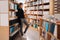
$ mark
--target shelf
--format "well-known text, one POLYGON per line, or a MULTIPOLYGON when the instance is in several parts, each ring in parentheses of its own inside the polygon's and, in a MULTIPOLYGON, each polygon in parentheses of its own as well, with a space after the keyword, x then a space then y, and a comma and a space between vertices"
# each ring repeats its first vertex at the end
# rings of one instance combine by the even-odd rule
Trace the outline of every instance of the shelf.
POLYGON ((30 2, 25 2, 25 4, 28 3, 35 2, 33 1, 28 1, 30 2))
POLYGON ((41 17, 39 18, 45 21, 52 22, 50 23, 55 23, 55 25, 57 21, 56 21, 49 19, 41 17))
POLYGON ((44 27, 40 27, 40 29, 44 29, 44 31, 48 34, 52 36, 50 37, 53 37, 57 39, 58 40, 60 40, 52 34, 53 33, 47 32, 46 31, 44 27))
POLYGON ((49 32, 47 32, 47 33, 58 40, 59 40, 59 39, 49 32))
POLYGON ((25 0, 25 5, 26 3, 37 2, 37 0, 31 0, 33 1, 29 0, 29 2, 26 2, 25 0))
POLYGON ((38 14, 32 14, 35 16, 42 16, 44 15, 38 14))
POLYGON ((26 15, 30 15, 39 16, 44 16, 41 14, 24 14, 26 15))
POLYGON ((9 20, 13 20, 18 18, 17 17, 10 17, 9 20))
POLYGON ((9 11, 16 11, 13 9, 9 9, 9 11))
POLYGON ((15 35, 20 29, 21 28, 18 29, 9 35, 11 37, 15 35))
POLYGON ((49 9, 39 9, 37 10, 29 10, 32 11, 49 11, 49 9))
POLYGON ((9 1, 15 4, 19 4, 17 2, 11 1, 9 1))
MULTIPOLYGON (((38 6, 36 5, 40 6, 43 5, 41 4, 37 4, 32 6, 38 6)), ((43 3, 44 6, 45 5, 49 5, 49 1, 48 3, 43 3)))
POLYGON ((16 24, 9 26, 11 27, 15 25, 17 26, 19 23, 14 23, 16 24))
POLYGON ((9 9, 9 11, 13 12, 17 12, 17 10, 13 9, 9 9))
POLYGON ((49 1, 48 3, 38 4, 31 6, 25 6, 28 7, 38 6, 45 5, 49 5, 49 1))
POLYGON ((34 18, 27 18, 25 19, 30 19, 34 20, 34 18))

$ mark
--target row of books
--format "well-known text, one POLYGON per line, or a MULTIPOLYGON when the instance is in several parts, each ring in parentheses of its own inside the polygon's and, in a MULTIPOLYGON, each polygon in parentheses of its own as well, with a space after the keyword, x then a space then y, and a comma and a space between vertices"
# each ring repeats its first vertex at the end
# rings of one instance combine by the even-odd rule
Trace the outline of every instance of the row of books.
POLYGON ((38 2, 32 2, 27 4, 26 6, 32 6, 42 4, 42 2, 40 1, 36 1, 38 2))
POLYGON ((38 0, 26 0, 26 2, 36 2, 38 0))
POLYGON ((54 14, 55 18, 59 21, 60 19, 60 14, 54 14))
POLYGON ((54 2, 54 6, 55 10, 54 8, 54 13, 58 14, 57 13, 59 14, 60 12, 60 1, 59 0, 55 0, 54 2))
POLYGON ((26 2, 35 2, 39 0, 37 0, 26 0, 26 2))
POLYGON ((55 23, 47 22, 47 21, 43 21, 43 24, 42 25, 46 29, 46 31, 44 29, 42 29, 42 35, 45 38, 45 40, 47 40, 48 36, 50 35, 51 37, 49 38, 50 40, 58 40, 56 39, 56 35, 58 35, 56 34, 57 31, 54 31, 57 30, 55 23), (50 34, 48 35, 48 33, 47 32, 50 32, 51 34, 53 34, 53 35, 50 35, 50 34), (52 37, 54 35, 55 37, 52 37), (55 34, 55 35, 54 34, 55 34))
MULTIPOLYGON (((15 4, 13 2, 9 2, 9 10, 11 10, 11 11, 9 11, 9 17, 15 17, 15 12, 14 11, 16 11, 18 9, 18 4, 15 4), (14 10, 14 11, 13 10, 14 10)), ((15 0, 11 0, 11 1, 15 1, 15 0)))
POLYGON ((40 24, 40 21, 36 19, 32 20, 34 19, 30 19, 30 25, 35 28, 38 28, 40 24))
POLYGON ((44 28, 45 26, 46 31, 48 32, 48 31, 52 33, 53 34, 54 34, 55 24, 53 23, 51 23, 44 21, 42 25, 44 28))
POLYGON ((39 1, 33 2, 33 5, 41 4, 42 3, 41 0, 37 0, 39 1))
POLYGON ((49 5, 44 5, 42 8, 42 4, 41 6, 37 6, 27 7, 28 10, 36 10, 45 9, 49 9, 49 5))
POLYGON ((36 16, 28 15, 28 18, 31 18, 36 19, 36 16))
POLYGON ((30 14, 34 14, 43 15, 46 16, 44 15, 49 15, 49 11, 29 11, 28 13, 28 11, 25 13, 30 14))
POLYGON ((15 17, 15 12, 11 12, 10 10, 9 15, 9 17, 15 17))
MULTIPOLYGON (((33 1, 37 2, 38 1, 42 1, 40 0, 26 0, 26 2, 30 2, 33 1)), ((44 3, 49 2, 49 0, 42 0, 44 3)))
POLYGON ((41 0, 44 2, 42 3, 47 3, 51 1, 49 0, 41 0))
POLYGON ((11 2, 9 3, 10 9, 18 10, 16 9, 18 9, 18 5, 11 2))
POLYGON ((42 11, 34 11, 34 14, 39 14, 37 15, 41 14, 42 15, 43 14, 42 11))
POLYGON ((57 14, 58 13, 57 10, 57 2, 55 2, 56 1, 58 0, 56 0, 54 1, 54 13, 57 14))
POLYGON ((58 0, 57 3, 57 13, 60 13, 60 0, 58 0))
MULTIPOLYGON (((48 36, 47 32, 50 32, 51 34, 53 34, 52 36, 54 35, 55 36, 57 35, 56 32, 57 32, 56 30, 57 30, 57 28, 56 26, 55 23, 52 23, 47 21, 43 21, 42 27, 43 26, 46 29, 46 33, 44 29, 42 29, 42 35, 45 38, 45 40, 47 40, 48 36), (55 35, 54 34, 55 34, 55 35)), ((55 37, 51 37, 51 40, 57 40, 55 37)), ((52 16, 51 17, 45 16, 50 19, 50 20, 51 18, 54 19, 54 18, 52 18, 52 16)), ((55 17, 60 15, 56 15, 55 17)), ((50 35, 51 36, 51 35, 50 35)))
MULTIPOLYGON (((27 10, 26 14, 35 14, 38 15, 36 14, 41 15, 43 14, 42 11, 30 11, 28 12, 27 10)), ((46 13, 47 13, 47 12, 46 11, 46 13)))
POLYGON ((47 17, 48 14, 49 16, 49 11, 43 11, 43 15, 47 17))
POLYGON ((38 28, 40 24, 40 21, 36 19, 37 20, 33 20, 33 26, 34 28, 38 28))

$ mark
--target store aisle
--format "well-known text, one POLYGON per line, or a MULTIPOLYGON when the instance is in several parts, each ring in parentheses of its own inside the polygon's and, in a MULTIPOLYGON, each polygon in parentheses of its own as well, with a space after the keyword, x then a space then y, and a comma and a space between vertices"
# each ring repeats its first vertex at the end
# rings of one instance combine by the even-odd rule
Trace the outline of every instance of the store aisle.
POLYGON ((34 29, 29 29, 26 34, 22 37, 21 37, 18 35, 15 40, 39 40, 39 33, 38 32, 33 30, 34 29))

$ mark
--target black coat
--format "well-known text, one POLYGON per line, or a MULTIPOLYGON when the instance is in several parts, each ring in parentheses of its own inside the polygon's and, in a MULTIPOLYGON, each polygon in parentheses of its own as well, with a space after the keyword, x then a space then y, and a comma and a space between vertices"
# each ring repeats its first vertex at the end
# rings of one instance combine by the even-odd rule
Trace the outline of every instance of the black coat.
POLYGON ((18 12, 16 12, 16 16, 19 18, 17 18, 17 22, 18 22, 20 26, 21 24, 21 18, 26 18, 24 16, 24 12, 22 8, 18 9, 18 12))
POLYGON ((17 13, 16 11, 16 16, 19 18, 26 18, 24 16, 24 12, 22 8, 20 8, 19 8, 17 13))

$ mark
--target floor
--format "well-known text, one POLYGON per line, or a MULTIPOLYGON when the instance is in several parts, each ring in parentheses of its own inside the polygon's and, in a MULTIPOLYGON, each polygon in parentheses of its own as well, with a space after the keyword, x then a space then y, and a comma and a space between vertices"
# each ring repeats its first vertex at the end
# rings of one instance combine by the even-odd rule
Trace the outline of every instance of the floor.
POLYGON ((36 31, 32 29, 28 29, 27 33, 23 35, 25 36, 22 37, 18 35, 19 36, 16 36, 15 40, 39 40, 39 33, 36 31))

